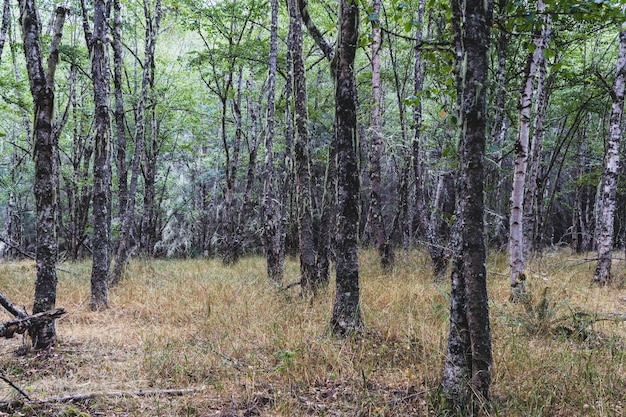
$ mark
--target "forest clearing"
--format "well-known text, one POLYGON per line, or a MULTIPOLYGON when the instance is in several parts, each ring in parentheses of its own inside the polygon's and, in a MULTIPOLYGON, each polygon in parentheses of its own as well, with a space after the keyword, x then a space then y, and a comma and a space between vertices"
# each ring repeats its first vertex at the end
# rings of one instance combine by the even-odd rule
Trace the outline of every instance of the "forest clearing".
MULTIPOLYGON (((436 285, 426 252, 411 252, 407 266, 398 261, 393 271, 384 272, 374 251, 360 252, 362 309, 365 331, 360 337, 343 339, 331 337, 328 332, 334 285, 322 290, 316 298, 301 298, 298 285, 281 292, 266 278, 264 258, 245 258, 235 265, 225 268, 220 260, 132 260, 124 280, 110 291, 110 309, 98 312, 90 311, 89 262, 60 264, 57 305, 69 312, 57 322, 58 344, 48 352, 22 351, 30 344, 19 337, 1 341, 0 374, 31 398, 30 403, 14 388, 0 381, 1 415, 24 416, 400 416, 444 415, 439 391, 449 323, 449 279, 436 285), (73 396, 89 397, 78 401, 40 403, 36 402, 73 396), (138 390, 162 395, 136 395, 138 390), (89 396, 115 392, 119 395, 89 396)), ((510 303, 507 254, 491 251, 487 264, 494 361, 490 408, 482 410, 487 416, 623 416, 626 412, 626 293, 623 261, 614 261, 615 286, 606 288, 591 284, 596 263, 565 249, 528 261, 530 302, 510 303)), ((30 305, 36 268, 33 261, 0 263, 0 286, 17 305, 30 305)), ((298 262, 290 258, 285 267, 286 283, 298 279, 298 262)))

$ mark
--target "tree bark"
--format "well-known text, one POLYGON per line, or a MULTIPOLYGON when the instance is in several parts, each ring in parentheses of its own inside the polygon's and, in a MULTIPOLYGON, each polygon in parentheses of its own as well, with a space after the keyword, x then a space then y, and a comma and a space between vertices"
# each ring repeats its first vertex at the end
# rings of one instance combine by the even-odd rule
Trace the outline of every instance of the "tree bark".
POLYGON ((81 0, 85 36, 92 62, 91 72, 92 76, 95 112, 94 116, 95 132, 93 176, 94 181, 93 190, 93 224, 91 290, 90 308, 94 311, 99 311, 108 308, 108 286, 110 263, 111 224, 111 163, 109 151, 110 143, 110 124, 109 107, 110 79, 108 53, 108 18, 110 14, 110 5, 103 0, 94 0, 93 34, 89 28, 88 15, 84 0, 81 0))
MULTIPOLYGON (((57 6, 46 71, 44 70, 43 55, 40 39, 41 33, 41 26, 34 0, 19 0, 23 37, 23 45, 34 106, 34 123, 35 141, 33 154, 35 162, 35 183, 34 190, 36 202, 37 222, 36 226, 37 232, 36 254, 37 272, 35 286, 33 314, 54 309, 56 301, 56 291, 57 281, 56 266, 58 247, 56 220, 58 203, 57 196, 58 173, 57 160, 57 145, 53 128, 54 88, 55 72, 59 57, 59 49, 65 17, 69 10, 63 6, 57 6)), ((36 325, 30 328, 29 333, 35 349, 39 350, 51 347, 56 342, 56 332, 54 320, 46 323, 36 325)))
MULTIPOLYGON (((511 196, 509 246, 511 299, 516 300, 525 293, 524 246, 523 238, 524 194, 526 183, 527 168, 529 145, 532 101, 535 87, 535 76, 538 65, 543 58, 543 37, 546 27, 545 22, 536 32, 534 39, 535 48, 533 52, 529 53, 526 66, 524 82, 518 106, 518 133, 515 146, 516 155, 513 178, 513 188, 511 196)), ((537 6, 538 13, 542 13, 545 9, 545 2, 539 0, 537 6)))
POLYGON ((280 203, 277 199, 278 195, 275 184, 278 183, 274 165, 275 115, 275 99, 277 64, 278 26, 278 19, 279 5, 278 0, 271 0, 270 44, 268 78, 267 130, 265 141, 266 154, 263 204, 264 220, 263 233, 268 277, 272 282, 280 284, 283 278, 284 256, 284 230, 280 210, 280 203))
POLYGON ((604 161, 604 167, 601 180, 599 209, 597 242, 598 250, 598 262, 594 276, 593 282, 604 285, 611 283, 611 271, 615 212, 616 208, 616 194, 619 159, 620 142, 622 134, 622 120, 626 79, 626 23, 623 22, 619 37, 619 54, 617 60, 617 66, 616 75, 611 93, 612 103, 610 121, 610 135, 606 147, 604 161))
POLYGON ((456 244, 452 276, 450 327, 442 384, 444 396, 452 407, 473 412, 480 402, 488 399, 492 362, 490 327, 486 279, 486 253, 483 233, 484 199, 483 194, 485 138, 486 134, 486 87, 488 79, 488 56, 493 2, 452 0, 454 37, 458 47, 456 56, 457 90, 459 107, 461 169, 460 173, 458 215, 460 240, 456 244))
POLYGON ((233 103, 233 110, 235 121, 235 132, 232 145, 232 152, 229 152, 229 146, 227 142, 226 125, 226 103, 227 97, 224 96, 222 104, 223 108, 222 119, 222 141, 226 155, 226 186, 224 200, 224 212, 223 216, 224 232, 224 240, 222 244, 221 253, 223 264, 230 265, 235 263, 239 260, 241 241, 237 233, 235 198, 235 189, 239 160, 240 145, 242 132, 242 125, 241 106, 243 69, 240 67, 238 76, 236 97, 233 103))
POLYGON ((300 274, 303 293, 308 294, 315 292, 317 283, 316 274, 316 254, 313 231, 313 205, 311 191, 310 152, 308 122, 308 110, 305 69, 302 49, 303 45, 301 22, 302 17, 301 12, 302 4, 298 5, 296 0, 290 0, 289 5, 291 37, 292 35, 293 85, 295 120, 295 131, 294 156, 296 180, 296 188, 298 235, 300 258, 300 274))
POLYGON ((144 12, 146 20, 145 39, 145 50, 140 94, 136 109, 136 126, 134 139, 135 147, 131 172, 131 177, 128 192, 128 203, 125 211, 125 215, 120 233, 120 238, 110 283, 115 284, 119 282, 132 254, 133 248, 133 230, 135 222, 135 209, 137 186, 140 168, 140 162, 144 147, 145 115, 148 90, 154 67, 150 64, 153 58, 162 15, 162 0, 156 0, 153 17, 149 11, 148 6, 144 1, 144 12))
POLYGON ((381 115, 380 102, 381 98, 380 75, 380 51, 382 46, 380 24, 378 16, 380 12, 380 0, 373 0, 372 13, 377 17, 371 21, 372 29, 372 43, 371 47, 372 55, 371 63, 372 75, 372 90, 370 124, 371 135, 369 176, 370 180, 370 201, 368 217, 368 223, 373 231, 374 239, 377 247, 381 265, 385 269, 392 269, 394 261, 394 254, 386 232, 383 218, 381 196, 381 162, 384 150, 381 129, 381 115))
MULTIPOLYGON (((537 63, 537 77, 535 113, 532 129, 532 135, 530 145, 529 165, 530 169, 527 175, 527 184, 524 197, 523 220, 523 235, 524 253, 529 254, 537 248, 539 215, 540 205, 539 191, 541 187, 538 183, 541 179, 539 175, 545 132, 544 124, 548 108, 553 76, 546 78, 547 68, 546 60, 542 55, 537 63)), ((545 51, 549 46, 552 24, 550 14, 543 16, 543 23, 540 36, 541 50, 545 51)))
POLYGON ((0 63, 1 61, 2 55, 4 48, 5 43, 10 22, 10 0, 4 0, 3 10, 2 21, 0 29, 0 63))
POLYGON ((118 188, 118 218, 123 221, 128 203, 128 172, 126 158, 126 144, 127 140, 125 124, 125 117, 122 78, 123 60, 121 29, 121 9, 120 0, 113 0, 114 20, 112 33, 113 43, 112 41, 113 57, 113 74, 115 105, 114 113, 117 150, 116 148, 116 161, 118 188))
POLYGON ((350 0, 340 0, 339 30, 336 55, 335 84, 335 140, 337 152, 337 210, 338 218, 336 238, 337 257, 336 262, 336 292, 330 326, 335 335, 345 335, 364 330, 360 307, 358 249, 359 200, 360 189, 357 152, 358 141, 357 134, 357 117, 356 113, 357 95, 354 68, 354 62, 358 41, 359 10, 357 4, 350 0))

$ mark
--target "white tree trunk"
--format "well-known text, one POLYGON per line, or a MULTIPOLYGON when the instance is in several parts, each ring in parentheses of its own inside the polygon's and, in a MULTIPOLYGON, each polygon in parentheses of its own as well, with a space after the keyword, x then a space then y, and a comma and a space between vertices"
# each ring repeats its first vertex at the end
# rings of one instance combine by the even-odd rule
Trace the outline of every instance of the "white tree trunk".
MULTIPOLYGON (((511 198, 510 233, 509 241, 511 298, 515 300, 525 291, 524 284, 525 278, 524 267, 523 218, 523 212, 525 184, 529 147, 529 143, 531 119, 531 109, 533 98, 535 77, 538 65, 543 58, 544 43, 542 39, 545 32, 542 26, 542 30, 538 32, 534 39, 535 47, 533 53, 529 55, 526 70, 526 77, 521 94, 518 109, 518 134, 515 145, 516 157, 514 166, 513 187, 511 198)), ((545 8, 545 2, 539 0, 537 10, 540 14, 545 8)))
POLYGON ((601 179, 598 224, 597 244, 598 252, 598 262, 593 281, 605 285, 611 282, 611 270, 614 226, 615 201, 619 160, 620 139, 622 134, 621 122, 623 112, 626 77, 626 22, 624 22, 620 33, 619 56, 618 54, 616 76, 611 93, 612 99, 612 106, 610 120, 610 135, 605 152, 603 173, 601 179))

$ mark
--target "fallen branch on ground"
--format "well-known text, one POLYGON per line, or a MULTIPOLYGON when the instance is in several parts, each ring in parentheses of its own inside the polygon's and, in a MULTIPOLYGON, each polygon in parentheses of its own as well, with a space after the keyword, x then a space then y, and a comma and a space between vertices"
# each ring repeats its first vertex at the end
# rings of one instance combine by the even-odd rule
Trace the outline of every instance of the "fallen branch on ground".
POLYGON ((4 375, 0 374, 0 378, 17 391, 28 400, 31 401, 31 398, 19 387, 6 377, 4 375))
POLYGON ((15 336, 15 334, 22 334, 32 327, 32 326, 44 324, 56 319, 66 313, 66 310, 60 308, 43 312, 28 316, 17 318, 8 322, 0 323, 0 337, 5 338, 11 338, 15 336))
POLYGON ((200 388, 172 389, 164 389, 160 390, 156 389, 142 390, 126 391, 96 392, 54 397, 42 400, 36 400, 28 403, 31 404, 69 403, 70 402, 78 403, 97 398, 110 397, 137 397, 160 396, 180 396, 199 392, 204 390, 204 386, 200 388))

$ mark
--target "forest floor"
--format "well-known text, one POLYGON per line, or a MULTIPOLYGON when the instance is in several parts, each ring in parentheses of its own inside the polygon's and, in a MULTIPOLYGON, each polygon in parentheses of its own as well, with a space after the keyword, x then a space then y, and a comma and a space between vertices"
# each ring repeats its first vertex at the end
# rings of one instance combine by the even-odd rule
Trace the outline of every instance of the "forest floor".
MULTIPOLYGON (((60 264, 57 306, 69 312, 57 321, 58 345, 47 353, 36 353, 24 348, 28 343, 21 337, 0 341, 0 388, 0 416, 266 416, 410 416, 443 415, 439 385, 447 342, 449 282, 435 284, 425 253, 412 253, 406 266, 399 258, 393 272, 382 272, 373 251, 363 251, 360 261, 362 307, 366 330, 360 338, 338 340, 328 335, 327 327, 332 307, 334 282, 314 299, 300 299, 297 286, 280 292, 266 280, 264 259, 250 257, 229 268, 214 260, 134 260, 123 283, 110 290, 110 309, 104 312, 88 311, 90 263, 60 264)), ((490 253, 487 267, 494 354, 492 401, 481 413, 490 416, 626 416, 626 267, 620 260, 614 264, 615 285, 605 289, 590 284, 596 263, 564 250, 544 254, 528 263, 528 285, 533 297, 524 303, 510 304, 508 297, 507 256, 503 253, 490 253)), ((0 263, 0 291, 19 306, 31 307, 35 266, 31 261, 0 263)), ((285 284, 298 280, 298 263, 293 259, 287 262, 285 284)))

